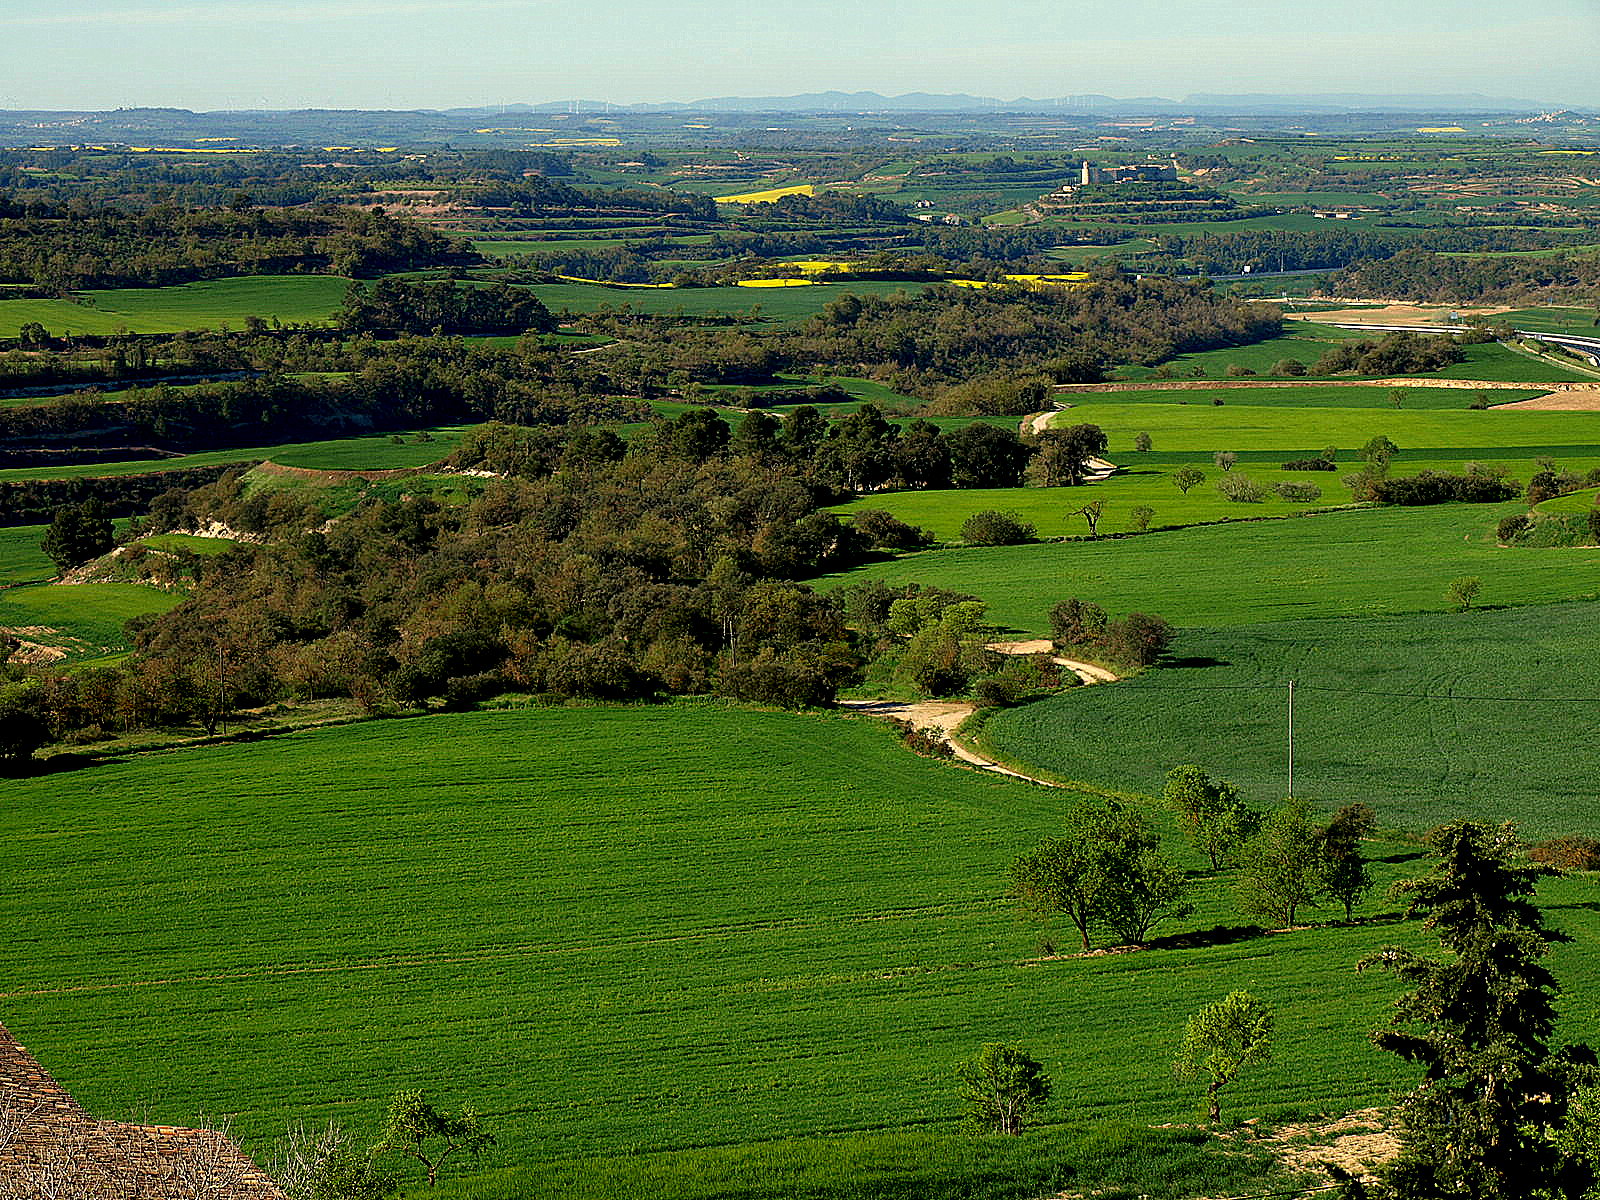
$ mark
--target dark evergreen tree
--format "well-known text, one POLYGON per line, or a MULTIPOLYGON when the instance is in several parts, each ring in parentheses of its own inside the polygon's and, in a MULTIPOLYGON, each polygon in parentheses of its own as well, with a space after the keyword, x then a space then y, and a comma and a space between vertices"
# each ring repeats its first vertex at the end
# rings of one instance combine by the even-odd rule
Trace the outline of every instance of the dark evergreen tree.
POLYGON ((1543 961, 1552 942, 1566 939, 1546 926, 1533 897, 1538 880, 1552 871, 1526 862, 1512 827, 1459 821, 1432 831, 1426 841, 1440 859, 1429 876, 1397 885, 1396 894, 1409 900, 1408 913, 1425 917, 1424 927, 1437 936, 1448 957, 1438 960, 1392 945, 1360 965, 1388 970, 1412 989, 1397 1001, 1392 1027, 1373 1034, 1377 1046, 1423 1068, 1423 1080, 1403 1103, 1400 1156, 1385 1171, 1382 1186, 1402 1200, 1500 1200, 1577 1194, 1551 1132, 1562 1125, 1575 1073, 1595 1057, 1585 1045, 1550 1050, 1558 985, 1543 961))

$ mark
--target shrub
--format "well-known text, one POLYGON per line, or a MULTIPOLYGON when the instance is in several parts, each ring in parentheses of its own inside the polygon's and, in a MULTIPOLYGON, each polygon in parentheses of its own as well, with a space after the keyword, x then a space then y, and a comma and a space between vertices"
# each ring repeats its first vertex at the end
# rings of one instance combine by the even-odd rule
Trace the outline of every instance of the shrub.
POLYGON ((902 521, 885 510, 868 509, 857 511, 850 522, 872 548, 890 550, 911 550, 925 548, 933 544, 935 538, 929 531, 902 521))
POLYGON ((1488 476, 1444 473, 1425 470, 1414 476, 1395 478, 1384 478, 1365 473, 1356 478, 1352 490, 1357 500, 1373 500, 1380 503, 1410 506, 1430 505, 1455 501, 1477 503, 1498 503, 1517 498, 1521 490, 1516 483, 1488 476))
POLYGON ((1114 660, 1138 666, 1152 665, 1170 645, 1172 637, 1172 627, 1162 618, 1133 611, 1120 621, 1109 622, 1101 641, 1104 652, 1114 660))
POLYGON ((1591 539, 1600 544, 1600 507, 1594 507, 1588 512, 1586 520, 1591 539))
POLYGON ((1547 467, 1533 474, 1529 481, 1526 492, 1526 500, 1530 507, 1534 506, 1544 501, 1577 490, 1583 483, 1575 474, 1547 467))
POLYGON ((1280 360, 1271 366, 1271 375, 1283 377, 1304 377, 1307 373, 1307 367, 1303 362, 1292 358, 1280 360))
POLYGON ((1509 544, 1515 541, 1517 537, 1529 528, 1533 523, 1530 517, 1525 514, 1511 514, 1501 520, 1497 525, 1496 534, 1498 542, 1502 544, 1509 544))
POLYGON ((1600 870, 1600 840, 1586 835, 1566 835, 1546 840, 1529 848, 1529 859, 1563 870, 1600 870))
POLYGON ((937 729, 917 727, 908 721, 897 721, 901 734, 902 742, 914 752, 922 756, 946 759, 952 758, 954 753, 952 746, 937 729))
POLYGON ((1298 503, 1310 503, 1320 499, 1323 493, 1321 488, 1314 484, 1295 482, 1283 482, 1276 485, 1274 491, 1281 498, 1287 501, 1298 503))
POLYGON ((1226 375, 1230 378, 1241 378, 1252 377, 1258 374, 1253 369, 1238 363, 1230 363, 1226 369, 1226 375))
POLYGON ((1002 675, 995 675, 978 680, 974 688, 974 697, 979 707, 1006 707, 1017 703, 1024 693, 1024 689, 1018 680, 1002 675))
POLYGON ((1469 611, 1482 589, 1482 580, 1478 577, 1459 577, 1448 583, 1444 598, 1457 611, 1469 611))
POLYGON ((1054 605, 1049 614, 1053 641, 1058 648, 1077 646, 1090 646, 1096 644, 1105 633, 1107 622, 1107 616, 1104 609, 1094 603, 1072 598, 1054 605))
POLYGON ((1290 460, 1283 463, 1281 469, 1287 471, 1322 471, 1331 472, 1336 470, 1336 464, 1331 457, 1290 460))
POLYGON ((1226 501, 1237 503, 1259 503, 1264 500, 1265 494, 1259 485, 1247 475, 1236 475, 1229 473, 1217 481, 1216 488, 1226 501))
POLYGON ((961 531, 963 540, 970 544, 991 546, 1020 544, 1032 540, 1036 531, 1034 524, 1023 521, 1015 514, 989 510, 985 510, 973 514, 964 521, 961 531))

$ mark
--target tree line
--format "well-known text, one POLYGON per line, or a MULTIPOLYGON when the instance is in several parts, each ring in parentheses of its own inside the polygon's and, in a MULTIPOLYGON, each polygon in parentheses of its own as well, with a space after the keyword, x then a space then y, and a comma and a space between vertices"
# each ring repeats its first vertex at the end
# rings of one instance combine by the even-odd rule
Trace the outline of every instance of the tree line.
POLYGON ((310 272, 362 277, 481 261, 472 249, 416 222, 366 210, 324 205, 311 209, 270 209, 253 207, 188 208, 163 203, 131 213, 114 207, 25 205, 0 197, 0 281, 33 285, 43 294, 60 295, 76 289, 163 286, 221 277, 310 272))

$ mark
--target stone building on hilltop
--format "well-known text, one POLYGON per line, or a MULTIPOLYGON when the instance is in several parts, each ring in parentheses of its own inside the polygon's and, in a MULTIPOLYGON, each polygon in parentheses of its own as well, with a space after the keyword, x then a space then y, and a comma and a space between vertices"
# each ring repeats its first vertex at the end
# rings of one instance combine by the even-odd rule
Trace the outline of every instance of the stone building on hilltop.
POLYGON ((222 1132, 99 1121, 89 1115, 0 1024, 0 1200, 285 1200, 268 1176, 222 1132))

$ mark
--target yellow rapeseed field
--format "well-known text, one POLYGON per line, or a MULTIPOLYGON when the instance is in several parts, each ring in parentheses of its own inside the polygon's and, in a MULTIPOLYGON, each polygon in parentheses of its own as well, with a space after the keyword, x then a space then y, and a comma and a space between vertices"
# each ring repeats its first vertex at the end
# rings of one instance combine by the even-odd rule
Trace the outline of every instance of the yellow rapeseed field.
POLYGON ((815 185, 806 184, 755 192, 715 197, 716 203, 747 204, 770 203, 791 195, 815 196, 816 192, 815 185))

